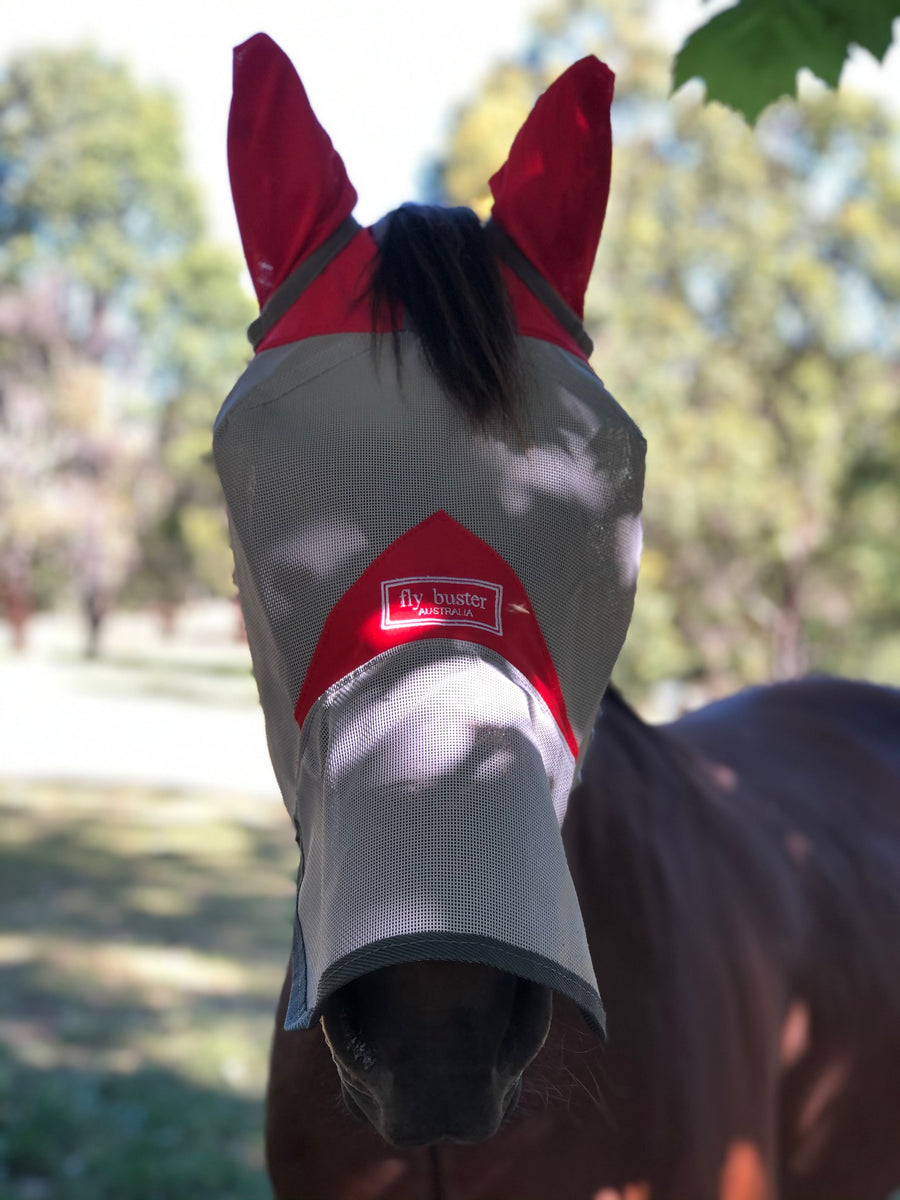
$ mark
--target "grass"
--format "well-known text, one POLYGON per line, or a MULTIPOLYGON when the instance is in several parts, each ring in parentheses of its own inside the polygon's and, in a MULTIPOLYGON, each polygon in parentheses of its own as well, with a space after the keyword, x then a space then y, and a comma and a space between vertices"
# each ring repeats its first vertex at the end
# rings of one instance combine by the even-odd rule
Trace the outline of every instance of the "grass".
POLYGON ((295 852, 289 821, 274 801, 155 790, 20 783, 0 788, 0 1200, 261 1200, 269 1194, 262 1167, 262 1098, 273 1011, 289 950, 295 852))

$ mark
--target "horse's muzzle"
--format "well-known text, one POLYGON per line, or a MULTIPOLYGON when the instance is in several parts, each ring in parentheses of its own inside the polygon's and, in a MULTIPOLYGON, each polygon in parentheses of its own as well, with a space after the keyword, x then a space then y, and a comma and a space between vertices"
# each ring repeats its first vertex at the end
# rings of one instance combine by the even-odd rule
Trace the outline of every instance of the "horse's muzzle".
POLYGON ((360 978, 337 992, 324 1006, 322 1025, 340 1077, 345 1101, 350 1112, 370 1122, 385 1140, 400 1148, 444 1142, 473 1143, 492 1137, 515 1108, 521 1093, 522 1074, 547 1038, 552 1010, 551 992, 547 988, 477 963, 426 962, 392 965, 360 978))

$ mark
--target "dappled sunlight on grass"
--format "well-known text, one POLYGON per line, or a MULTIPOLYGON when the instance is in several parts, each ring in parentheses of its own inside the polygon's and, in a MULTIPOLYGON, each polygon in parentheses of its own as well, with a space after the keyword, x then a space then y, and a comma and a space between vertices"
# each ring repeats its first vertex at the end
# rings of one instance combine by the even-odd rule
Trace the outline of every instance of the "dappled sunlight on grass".
POLYGON ((261 1102, 274 1009, 289 952, 297 853, 290 824, 281 807, 268 800, 147 789, 0 783, 0 911, 0 1161, 0 1193, 5 1199, 50 1196, 72 1200, 180 1196, 253 1199, 267 1193, 261 1174, 261 1102), (132 1114, 128 1131, 121 1128, 122 1105, 132 1114), (195 1130, 194 1147, 184 1130, 195 1130))
POLYGON ((203 955, 185 947, 151 946, 112 941, 99 943, 42 936, 29 939, 12 939, 12 955, 5 953, 7 940, 0 935, 0 961, 39 961, 46 975, 58 981, 69 994, 123 993, 151 1007, 166 1007, 182 995, 212 996, 261 994, 271 998, 273 988, 279 988, 283 971, 280 966, 269 970, 257 967, 252 972, 233 959, 203 955))

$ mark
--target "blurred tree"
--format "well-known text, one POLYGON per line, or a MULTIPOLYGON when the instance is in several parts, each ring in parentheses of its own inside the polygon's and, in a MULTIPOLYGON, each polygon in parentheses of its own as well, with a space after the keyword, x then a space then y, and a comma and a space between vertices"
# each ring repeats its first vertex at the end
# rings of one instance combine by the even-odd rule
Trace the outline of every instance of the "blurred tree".
POLYGON ((151 277, 140 302, 141 319, 148 332, 145 347, 157 400, 156 501, 153 518, 145 526, 142 559, 128 590, 133 598, 157 603, 169 629, 179 606, 191 589, 217 595, 233 594, 232 575, 233 565, 220 489, 211 456, 211 426, 219 406, 251 355, 244 331, 257 312, 254 304, 236 284, 238 264, 216 247, 199 241, 151 277))
POLYGON ((444 161, 434 168, 433 190, 456 204, 472 201, 486 211, 485 180, 504 158, 513 132, 540 90, 572 59, 594 51, 618 71, 614 123, 616 146, 610 209, 585 311, 595 343, 594 366, 642 426, 649 443, 644 559, 634 622, 617 674, 626 685, 644 687, 672 678, 698 678, 707 692, 814 668, 890 678, 900 673, 900 564, 895 545, 900 519, 897 331, 900 326, 900 179, 897 125, 872 102, 858 96, 829 94, 773 109, 754 132, 721 106, 702 107, 691 91, 667 102, 668 57, 648 41, 648 11, 624 0, 573 2, 545 13, 529 54, 498 69, 478 98, 458 114, 444 161))
POLYGON ((766 106, 785 95, 796 96, 797 72, 805 66, 825 83, 836 88, 853 44, 867 50, 881 61, 892 44, 892 23, 900 14, 900 0, 761 0, 740 0, 716 15, 690 35, 676 57, 672 81, 675 88, 697 76, 706 81, 707 100, 719 100, 743 114, 752 124, 766 106))
POLYGON ((217 405, 247 357, 241 332, 255 310, 239 286, 239 262, 206 240, 199 198, 184 169, 177 108, 170 94, 138 86, 124 67, 87 50, 27 53, 0 71, 0 424, 3 434, 0 468, 0 589, 15 625, 33 604, 57 599, 65 577, 83 605, 94 651, 103 616, 129 578, 132 594, 171 606, 182 602, 200 564, 203 587, 227 588, 227 540, 209 457, 209 427, 217 405), (170 530, 179 550, 159 555, 159 538, 170 530))

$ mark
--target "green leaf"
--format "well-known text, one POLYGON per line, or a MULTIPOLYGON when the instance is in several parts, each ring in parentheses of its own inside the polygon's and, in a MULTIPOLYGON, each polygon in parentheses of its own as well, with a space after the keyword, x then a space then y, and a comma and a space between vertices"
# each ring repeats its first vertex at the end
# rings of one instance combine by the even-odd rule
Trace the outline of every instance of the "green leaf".
POLYGON ((848 43, 854 43, 865 49, 881 61, 892 44, 892 21, 900 15, 900 0, 825 0, 821 0, 821 7, 826 18, 840 27, 848 43))
POLYGON ((713 18, 689 37, 675 60, 673 90, 695 76, 705 79, 708 99, 718 100, 742 113, 752 123, 769 103, 784 95, 796 95, 796 73, 805 66, 831 87, 837 86, 851 40, 866 46, 886 49, 884 38, 890 39, 891 14, 898 7, 898 0, 854 0, 854 10, 844 8, 845 0, 744 0, 713 18))

